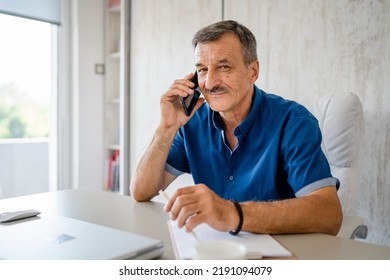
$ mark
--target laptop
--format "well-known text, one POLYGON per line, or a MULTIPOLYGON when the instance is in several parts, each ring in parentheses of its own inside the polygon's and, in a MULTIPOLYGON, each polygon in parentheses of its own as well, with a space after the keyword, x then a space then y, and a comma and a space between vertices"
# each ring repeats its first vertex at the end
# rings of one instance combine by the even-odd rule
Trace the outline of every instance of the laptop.
POLYGON ((163 245, 162 241, 132 233, 126 232, 103 226, 74 219, 61 216, 55 216, 51 217, 37 217, 4 224, 0 224, 0 259, 45 260, 53 259, 62 260, 90 260, 131 259, 153 259, 162 255, 163 251, 163 245))

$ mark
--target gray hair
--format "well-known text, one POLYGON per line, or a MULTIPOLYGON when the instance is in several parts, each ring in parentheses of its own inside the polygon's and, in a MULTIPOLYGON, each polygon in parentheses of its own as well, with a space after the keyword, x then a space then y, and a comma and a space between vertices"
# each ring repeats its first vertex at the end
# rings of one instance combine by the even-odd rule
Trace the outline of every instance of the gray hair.
POLYGON ((235 21, 231 20, 227 20, 225 21, 221 21, 207 26, 199 30, 194 36, 192 40, 192 44, 194 48, 200 43, 206 43, 215 41, 219 39, 226 34, 233 34, 237 36, 241 43, 244 62, 248 65, 252 62, 257 60, 257 45, 255 37, 249 29, 243 25, 235 21))

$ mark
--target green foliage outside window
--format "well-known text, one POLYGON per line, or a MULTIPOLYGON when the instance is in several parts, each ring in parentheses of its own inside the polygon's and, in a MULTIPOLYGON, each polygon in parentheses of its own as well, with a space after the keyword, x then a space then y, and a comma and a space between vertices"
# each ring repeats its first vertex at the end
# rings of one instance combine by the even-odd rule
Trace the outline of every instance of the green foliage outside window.
POLYGON ((9 138, 32 138, 49 137, 49 106, 46 104, 41 104, 23 92, 15 86, 11 84, 0 85, 0 139, 9 138))

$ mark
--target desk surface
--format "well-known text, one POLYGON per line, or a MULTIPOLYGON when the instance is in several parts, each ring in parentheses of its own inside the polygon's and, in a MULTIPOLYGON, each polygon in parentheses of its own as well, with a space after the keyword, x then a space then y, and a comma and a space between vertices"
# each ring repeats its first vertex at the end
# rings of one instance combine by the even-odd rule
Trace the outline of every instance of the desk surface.
MULTIPOLYGON (((33 208, 41 211, 43 216, 60 215, 102 225, 159 239, 164 242, 165 248, 162 259, 174 259, 174 254, 167 226, 168 215, 163 210, 163 204, 156 202, 148 202, 140 203, 136 202, 130 197, 102 191, 83 189, 61 191, 44 193, 0 200, 0 213, 17 208, 33 208)), ((294 254, 294 258, 301 259, 315 259, 319 260, 328 259, 390 259, 390 248, 340 238, 323 234, 287 234, 272 236, 294 254)))

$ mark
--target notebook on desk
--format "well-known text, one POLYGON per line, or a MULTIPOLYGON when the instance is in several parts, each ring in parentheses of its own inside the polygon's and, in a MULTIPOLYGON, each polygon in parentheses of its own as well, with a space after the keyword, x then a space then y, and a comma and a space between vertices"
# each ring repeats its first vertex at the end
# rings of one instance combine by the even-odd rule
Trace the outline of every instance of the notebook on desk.
POLYGON ((192 249, 199 241, 218 240, 228 240, 237 242, 245 245, 250 256, 256 260, 256 255, 264 257, 291 257, 292 253, 285 248, 280 244, 271 236, 267 234, 256 234, 245 232, 241 232, 238 235, 234 236, 226 232, 217 231, 206 224, 202 224, 196 227, 194 231, 198 240, 191 234, 187 233, 184 229, 179 229, 176 222, 172 221, 168 221, 168 226, 171 237, 176 259, 192 259, 192 249))
POLYGON ((130 233, 99 225, 65 217, 57 216, 22 220, 5 224, 0 224, 0 259, 21 259, 28 260, 32 259, 45 260, 53 259, 62 260, 71 259, 75 260, 120 259, 153 259, 163 254, 163 245, 162 241, 139 235, 130 233))

